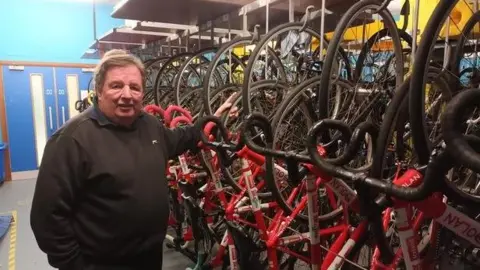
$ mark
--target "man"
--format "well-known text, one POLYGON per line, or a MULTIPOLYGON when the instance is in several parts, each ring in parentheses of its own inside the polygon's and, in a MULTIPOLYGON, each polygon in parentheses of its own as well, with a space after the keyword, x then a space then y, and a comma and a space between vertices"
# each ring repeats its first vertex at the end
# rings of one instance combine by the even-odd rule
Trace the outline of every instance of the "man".
MULTIPOLYGON (((165 175, 166 164, 169 160, 190 149, 196 149, 200 133, 200 127, 192 126, 170 130, 165 127, 154 117, 142 111, 143 90, 145 83, 145 70, 140 60, 120 50, 113 50, 105 54, 94 74, 96 98, 93 106, 69 121, 52 136, 47 143, 39 172, 31 210, 31 226, 39 246, 47 255, 51 265, 62 270, 158 270, 162 268, 162 246, 166 231, 169 212, 167 183, 165 175)), ((217 116, 230 108, 231 103, 227 102, 216 112, 217 116)))

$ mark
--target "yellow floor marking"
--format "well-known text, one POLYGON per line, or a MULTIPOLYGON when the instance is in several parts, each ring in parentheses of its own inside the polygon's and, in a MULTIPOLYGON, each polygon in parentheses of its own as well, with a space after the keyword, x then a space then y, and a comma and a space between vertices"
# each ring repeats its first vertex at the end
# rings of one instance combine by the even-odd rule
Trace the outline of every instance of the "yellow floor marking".
POLYGON ((16 255, 16 251, 17 231, 17 211, 13 210, 11 213, 13 217, 13 219, 10 228, 10 238, 9 257, 9 261, 8 270, 15 270, 16 261, 15 257, 16 255))

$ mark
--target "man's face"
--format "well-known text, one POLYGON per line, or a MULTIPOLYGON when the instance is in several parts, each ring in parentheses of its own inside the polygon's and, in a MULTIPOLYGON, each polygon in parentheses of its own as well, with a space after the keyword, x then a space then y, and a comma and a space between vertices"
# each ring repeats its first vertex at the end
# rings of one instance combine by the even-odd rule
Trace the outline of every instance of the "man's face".
POLYGON ((138 68, 134 65, 130 65, 125 67, 114 67, 107 71, 105 79, 105 82, 101 91, 97 91, 99 106, 103 113, 110 119, 118 124, 125 125, 131 125, 142 110, 143 91, 141 74, 138 68))

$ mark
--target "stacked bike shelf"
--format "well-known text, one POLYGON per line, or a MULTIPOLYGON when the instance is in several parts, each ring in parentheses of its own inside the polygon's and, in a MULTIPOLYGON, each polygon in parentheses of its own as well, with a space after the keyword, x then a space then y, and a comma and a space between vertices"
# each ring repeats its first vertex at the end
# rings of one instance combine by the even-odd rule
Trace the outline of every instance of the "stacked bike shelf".
POLYGON ((387 7, 391 1, 362 0, 355 3, 343 14, 334 31, 324 34, 310 27, 309 8, 303 21, 284 23, 261 35, 257 29, 252 35, 238 36, 221 45, 152 59, 146 62, 147 86, 144 100, 145 110, 156 115, 171 128, 195 122, 204 130, 200 151, 183 155, 169 162, 170 215, 167 245, 190 258, 198 269, 480 269, 480 168, 479 109, 480 103, 478 45, 480 14, 476 2, 460 0, 403 1, 400 19, 395 20, 387 7), (233 110, 220 117, 211 116, 228 98, 233 104, 233 110))

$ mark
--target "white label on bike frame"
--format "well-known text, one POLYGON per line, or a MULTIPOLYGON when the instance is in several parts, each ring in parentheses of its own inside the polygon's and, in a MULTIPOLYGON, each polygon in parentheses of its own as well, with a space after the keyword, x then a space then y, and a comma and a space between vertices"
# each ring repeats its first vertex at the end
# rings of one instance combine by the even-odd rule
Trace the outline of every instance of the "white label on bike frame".
POLYGON ((440 217, 436 218, 436 221, 445 227, 456 233, 459 237, 460 236, 474 245, 478 247, 480 246, 480 223, 460 212, 451 206, 447 205, 444 213, 440 217))
POLYGON ((275 163, 274 164, 274 178, 277 183, 279 187, 283 187, 288 186, 288 172, 286 169, 275 163))
POLYGON ((328 270, 336 270, 340 269, 344 262, 344 259, 356 243, 355 240, 351 239, 348 239, 344 246, 335 258, 331 265, 329 266, 328 270))
POLYGON ((348 204, 352 203, 356 198, 356 192, 351 188, 343 181, 332 177, 331 181, 327 182, 326 185, 327 185, 339 196, 342 201, 348 204))
POLYGON ((184 155, 180 155, 179 158, 179 162, 181 166, 182 172, 182 173, 186 174, 190 173, 190 171, 188 167, 188 165, 186 161, 186 159, 184 155))

